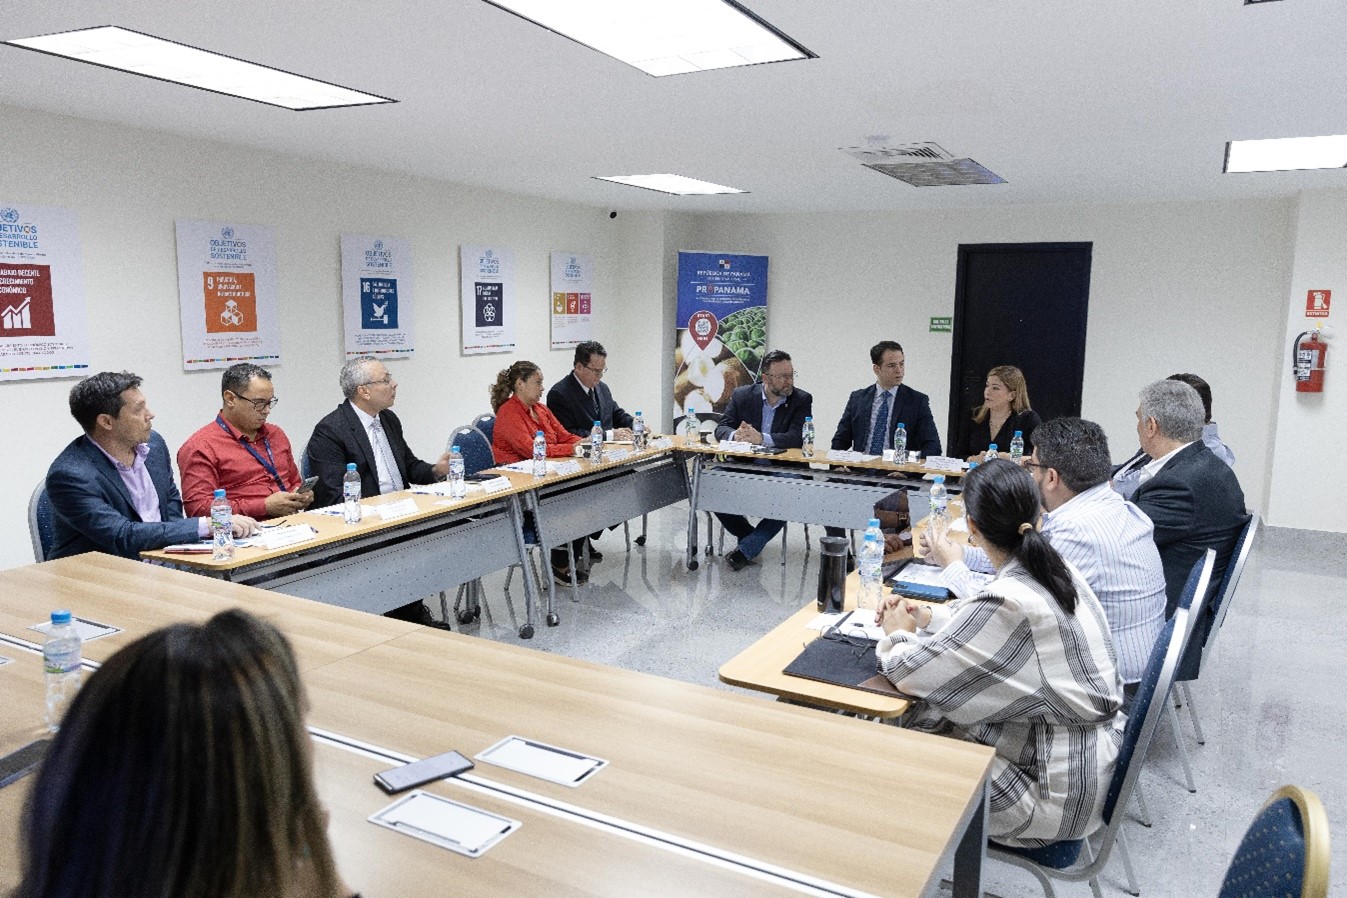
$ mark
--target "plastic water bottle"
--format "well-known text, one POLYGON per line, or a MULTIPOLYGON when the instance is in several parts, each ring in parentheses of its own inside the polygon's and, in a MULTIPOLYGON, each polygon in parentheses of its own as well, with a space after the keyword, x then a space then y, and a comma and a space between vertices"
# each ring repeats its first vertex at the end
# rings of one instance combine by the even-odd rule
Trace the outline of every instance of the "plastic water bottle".
POLYGON ((687 443, 695 443, 699 442, 700 430, 700 425, 694 409, 689 406, 686 411, 683 423, 683 434, 687 443))
POLYGON ((864 536, 875 535, 882 545, 883 543, 883 532, 878 518, 870 518, 864 536))
POLYGON ((467 490, 465 476, 465 463, 459 447, 454 445, 451 449, 448 470, 448 479, 451 498, 466 498, 467 490))
POLYGON ((535 479, 540 479, 545 477, 547 473, 547 445, 543 430, 537 430, 533 441, 532 456, 532 474, 535 479))
POLYGON ((896 427, 893 440, 894 446, 894 461, 898 464, 904 464, 907 460, 907 434, 904 423, 899 422, 896 427))
POLYGON ((213 559, 218 561, 231 560, 234 556, 235 550, 232 523, 232 507, 227 499, 225 489, 216 489, 210 509, 212 538, 213 542, 213 559))
POLYGON ((50 732, 56 732, 59 728, 61 720, 80 685, 82 641, 72 621, 70 610, 54 610, 51 614, 51 626, 43 642, 43 651, 46 687, 46 703, 45 722, 50 732))
POLYGON ((991 443, 983 457, 983 461, 990 461, 998 458, 998 445, 995 443, 991 443))
POLYGON ((343 516, 346 524, 355 524, 360 523, 362 516, 362 508, 360 502, 362 490, 361 480, 355 463, 348 463, 343 478, 342 492, 343 498, 343 516))
POLYGON ((640 452, 645 450, 648 445, 648 435, 642 413, 639 409, 635 413, 632 427, 633 435, 633 446, 635 451, 640 452))
POLYGON ((876 610, 879 606, 883 588, 882 579, 883 539, 872 532, 867 532, 862 542, 859 552, 859 565, 860 587, 856 606, 863 610, 876 610))
POLYGON ((815 426, 813 422, 812 416, 806 416, 802 429, 802 453, 805 458, 813 458, 815 453, 815 426))
POLYGON ((1022 431, 1016 430, 1010 444, 1010 451, 1011 461, 1017 464, 1021 464, 1024 456, 1024 441, 1022 431))
POLYGON ((944 475, 936 474, 930 489, 930 530, 933 537, 938 540, 943 539, 948 531, 950 520, 948 509, 949 497, 944 484, 945 480, 944 475))
POLYGON ((595 420, 591 429, 590 436, 589 461, 593 464, 598 464, 602 462, 602 450, 604 439, 604 430, 600 422, 595 420))

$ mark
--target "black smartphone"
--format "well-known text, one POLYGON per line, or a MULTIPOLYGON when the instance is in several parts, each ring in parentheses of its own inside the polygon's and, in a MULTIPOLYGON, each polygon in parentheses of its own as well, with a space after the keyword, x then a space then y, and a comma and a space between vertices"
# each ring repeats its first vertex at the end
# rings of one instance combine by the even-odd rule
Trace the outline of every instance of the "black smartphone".
POLYGON ((499 475, 481 472, 469 475, 465 475, 464 481, 475 483, 491 481, 497 479, 499 475))
POLYGON ((301 484, 296 491, 299 493, 311 492, 320 478, 316 475, 304 478, 301 484))
POLYGON ((783 454, 788 450, 778 447, 771 447, 763 445, 755 445, 752 450, 752 453, 766 455, 779 455, 783 454))
POLYGON ((378 786, 389 794, 394 794, 444 778, 458 775, 471 769, 475 766, 473 762, 455 750, 446 753, 406 764, 375 774, 373 779, 378 786))
POLYGON ((0 758, 0 788, 7 786, 33 771, 39 765, 51 743, 51 739, 42 739, 31 743, 11 753, 0 758))

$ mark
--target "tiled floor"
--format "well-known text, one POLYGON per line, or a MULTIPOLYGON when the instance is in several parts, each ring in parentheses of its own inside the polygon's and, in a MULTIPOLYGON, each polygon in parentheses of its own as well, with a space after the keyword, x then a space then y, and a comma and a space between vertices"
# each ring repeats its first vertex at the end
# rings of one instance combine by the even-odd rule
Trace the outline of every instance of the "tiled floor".
MULTIPOLYGON (((1129 823, 1128 835, 1144 896, 1216 895, 1228 861, 1261 802, 1280 785, 1293 782, 1317 793, 1326 806, 1333 836, 1333 892, 1347 888, 1347 781, 1341 772, 1347 752, 1347 654, 1342 650, 1347 594, 1347 536, 1265 528, 1222 631, 1215 660, 1193 688, 1207 738, 1206 746, 1195 744, 1186 713, 1181 717, 1199 791, 1192 795, 1185 790, 1172 735, 1164 728, 1154 743, 1143 781, 1154 827, 1129 823)), ((570 587, 558 588, 559 627, 540 626, 529 647, 720 688, 717 668, 812 598, 818 551, 806 548, 802 526, 791 525, 784 565, 780 540, 773 542, 753 566, 735 574, 718 558, 705 559, 697 571, 687 571, 681 552, 686 526, 686 506, 674 506, 650 517, 648 546, 624 551, 621 529, 606 533, 598 544, 606 556, 572 602, 570 587)), ((507 594, 502 573, 486 579, 482 621, 462 628, 467 633, 519 644, 517 630, 522 618, 522 588, 517 571, 507 594)), ((1040 894, 1030 876, 994 862, 988 864, 986 890, 1005 897, 1040 894)), ((1105 873, 1104 894, 1123 895, 1121 869, 1115 859, 1105 873)), ((1089 895, 1088 885, 1065 883, 1057 887, 1060 896, 1089 895)), ((815 544, 821 531, 809 528, 815 544)))

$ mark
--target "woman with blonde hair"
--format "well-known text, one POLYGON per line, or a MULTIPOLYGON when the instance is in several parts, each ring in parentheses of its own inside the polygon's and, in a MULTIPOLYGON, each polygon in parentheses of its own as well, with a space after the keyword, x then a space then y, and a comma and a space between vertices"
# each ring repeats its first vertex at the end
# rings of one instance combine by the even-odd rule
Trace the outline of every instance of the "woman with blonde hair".
POLYGON ((971 460, 980 460, 992 443, 997 444, 999 453, 1008 453, 1014 433, 1020 431, 1025 442, 1024 457, 1028 458, 1032 451, 1032 432, 1041 422, 1039 415, 1032 410, 1023 373, 1017 367, 1005 365, 995 367, 988 372, 984 388, 984 403, 973 411, 973 424, 968 434, 965 451, 959 454, 971 460))
POLYGON ((312 747, 303 719, 306 701, 289 643, 274 626, 240 610, 229 610, 201 624, 175 624, 142 637, 114 654, 89 679, 73 701, 34 784, 22 817, 22 878, 14 898, 89 898, 132 895, 147 898, 334 898, 353 895, 338 877, 326 831, 326 812, 319 802, 312 776, 312 747))

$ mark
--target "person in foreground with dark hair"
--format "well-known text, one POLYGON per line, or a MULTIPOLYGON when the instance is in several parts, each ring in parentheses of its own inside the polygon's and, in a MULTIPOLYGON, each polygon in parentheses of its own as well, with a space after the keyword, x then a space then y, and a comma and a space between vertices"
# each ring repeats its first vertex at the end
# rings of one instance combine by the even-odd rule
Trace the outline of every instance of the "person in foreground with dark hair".
POLYGON ((229 610, 201 624, 178 624, 150 633, 115 653, 90 677, 73 702, 37 776, 23 813, 21 879, 13 898, 81 898, 85 896, 140 896, 144 898, 333 898, 352 895, 337 873, 312 775, 312 746, 303 721, 305 698, 289 643, 274 626, 240 610, 229 610))
MULTIPOLYGON (((168 448, 162 437, 151 429, 154 416, 140 387, 143 379, 129 372, 102 372, 79 381, 69 392, 69 408, 84 432, 62 451, 47 470, 46 487, 53 511, 54 541, 47 555, 48 561, 93 550, 135 559, 140 552, 164 548, 172 544, 194 542, 209 535, 210 517, 184 518, 182 497, 174 480, 168 448)), ((232 518, 235 537, 251 536, 256 530, 255 520, 240 514, 232 518)))
MULTIPOLYGON (((1091 588, 1037 529, 1041 496, 1027 470, 1000 458, 978 466, 965 479, 964 499, 970 536, 987 553, 999 575, 977 595, 960 601, 951 608, 921 605, 895 596, 876 615, 886 634, 876 647, 880 670, 899 690, 920 699, 909 715, 912 728, 977 742, 994 747, 988 836, 1010 846, 1033 847, 1086 836, 1102 825, 1102 808, 1123 733, 1122 688, 1106 618, 1091 588)), ((924 543, 942 565, 957 562, 963 549, 946 538, 924 543)))

